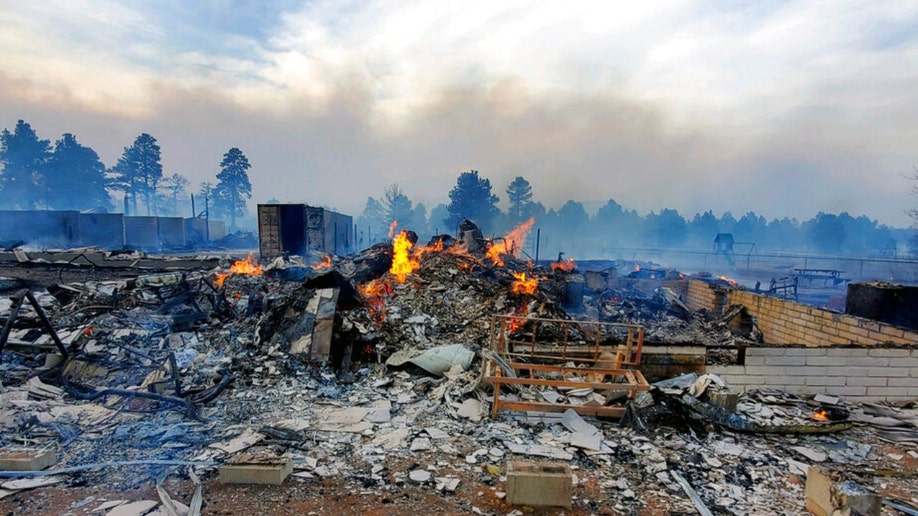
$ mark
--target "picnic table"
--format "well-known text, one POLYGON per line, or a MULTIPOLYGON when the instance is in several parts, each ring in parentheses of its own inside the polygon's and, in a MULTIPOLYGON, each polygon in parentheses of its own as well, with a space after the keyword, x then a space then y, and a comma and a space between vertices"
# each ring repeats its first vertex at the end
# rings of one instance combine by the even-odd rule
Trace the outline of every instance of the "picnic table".
POLYGON ((842 277, 845 271, 832 269, 794 268, 794 276, 800 280, 806 282, 808 286, 812 286, 814 282, 821 281, 824 287, 832 286, 833 287, 849 282, 852 279, 842 277))

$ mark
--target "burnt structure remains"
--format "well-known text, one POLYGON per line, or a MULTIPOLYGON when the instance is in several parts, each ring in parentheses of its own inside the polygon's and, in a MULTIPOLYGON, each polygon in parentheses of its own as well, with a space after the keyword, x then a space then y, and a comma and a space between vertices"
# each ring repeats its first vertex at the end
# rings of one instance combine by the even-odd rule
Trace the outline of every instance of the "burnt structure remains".
MULTIPOLYGON (((918 332, 906 326, 747 290, 732 280, 624 260, 583 265, 569 260, 539 264, 522 258, 525 230, 489 241, 469 222, 458 235, 440 235, 423 244, 408 230, 385 242, 348 256, 327 252, 350 242, 350 220, 306 205, 259 205, 264 266, 254 259, 132 261, 104 280, 56 281, 87 260, 18 262, 10 271, 52 269, 44 286, 15 277, 2 282, 0 456, 26 456, 27 466, 9 461, 0 478, 26 477, 27 482, 4 481, 0 497, 39 512, 55 512, 27 494, 45 477, 110 485, 116 490, 160 479, 148 509, 180 501, 198 509, 230 491, 233 505, 246 503, 235 483, 279 485, 286 504, 305 496, 320 504, 345 491, 378 500, 424 500, 410 512, 469 513, 524 513, 524 506, 559 506, 575 514, 760 513, 763 507, 778 514, 878 513, 881 504, 915 505, 918 480, 907 472, 918 468, 918 332), (170 474, 182 488, 161 481, 170 474)), ((321 513, 326 505, 300 506, 321 513)))
POLYGON ((339 255, 353 253, 353 222, 352 217, 318 207, 313 207, 303 204, 258 204, 258 214, 260 253, 262 257, 269 258, 286 255, 307 255, 311 252, 319 252, 339 255))
POLYGON ((25 245, 47 248, 66 249, 78 247, 97 247, 103 249, 119 249, 127 246, 143 250, 158 251, 192 247, 223 238, 226 232, 224 221, 194 218, 139 216, 127 216, 117 213, 84 213, 75 211, 3 210, 0 213, 0 243, 7 248, 25 245))

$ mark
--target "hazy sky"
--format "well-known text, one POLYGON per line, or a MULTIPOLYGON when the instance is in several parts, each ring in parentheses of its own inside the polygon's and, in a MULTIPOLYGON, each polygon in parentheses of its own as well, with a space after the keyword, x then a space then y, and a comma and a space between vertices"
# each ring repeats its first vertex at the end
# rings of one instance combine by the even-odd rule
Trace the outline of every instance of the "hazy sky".
POLYGON ((252 163, 253 204, 271 199, 328 206, 358 216, 368 196, 381 197, 386 185, 397 182, 411 199, 431 207, 445 201, 460 172, 477 169, 503 200, 508 183, 519 174, 532 182, 535 200, 556 208, 569 198, 591 203, 612 199, 643 214, 671 206, 688 218, 702 210, 806 219, 820 212, 863 214, 896 227, 910 224, 904 210, 918 205, 906 176, 918 165, 918 2, 914 1, 576 1, 259 1, 179 0, 141 2, 0 0, 0 126, 11 129, 21 117, 44 138, 55 140, 67 131, 95 150, 109 167, 142 131, 160 142, 165 175, 181 173, 197 184, 213 180, 224 152, 240 147, 252 163))

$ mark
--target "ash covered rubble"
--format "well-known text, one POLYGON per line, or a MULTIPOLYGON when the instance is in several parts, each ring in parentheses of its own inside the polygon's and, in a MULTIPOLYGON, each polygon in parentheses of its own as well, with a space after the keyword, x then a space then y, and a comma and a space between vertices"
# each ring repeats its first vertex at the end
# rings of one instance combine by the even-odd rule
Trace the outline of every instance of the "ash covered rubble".
MULTIPOLYGON (((257 466, 260 457, 282 462, 294 481, 309 486, 337 478, 361 493, 397 493, 414 487, 458 498, 466 512, 507 514, 516 511, 507 498, 508 460, 560 461, 573 467, 573 507, 587 514, 688 513, 707 510, 735 514, 802 514, 807 498, 804 487, 807 469, 814 464, 842 470, 873 489, 897 493, 900 503, 916 503, 913 477, 871 474, 918 465, 918 452, 901 448, 918 441, 915 409, 845 405, 843 400, 804 400, 776 392, 731 393, 716 378, 691 376, 670 379, 634 397, 598 396, 596 390, 534 385, 504 387, 507 398, 565 403, 557 412, 488 412, 494 395, 483 366, 491 354, 497 314, 520 324, 509 331, 537 335, 531 320, 546 320, 540 331, 558 337, 562 321, 595 320, 644 326, 649 341, 714 343, 746 340, 721 322, 687 310, 671 291, 619 288, 590 293, 572 303, 570 283, 580 281, 575 266, 540 267, 519 258, 523 234, 488 243, 469 228, 455 240, 445 235, 422 246, 405 230, 389 245, 377 245, 355 256, 278 260, 261 267, 250 258, 213 269, 142 275, 135 278, 56 285, 32 294, 39 306, 0 304, 9 331, 3 338, 0 443, 4 450, 52 450, 56 463, 42 471, 2 471, 0 497, 15 500, 19 492, 48 485, 73 486, 100 483, 122 491, 172 474, 209 481, 243 457, 257 466), (576 409, 601 402, 628 407, 621 421, 581 416, 576 409), (843 415, 840 421, 813 421, 813 414, 823 408, 843 415), (41 313, 47 314, 52 330, 40 326, 41 313), (874 437, 881 426, 887 441, 874 437)), ((569 337, 574 345, 588 339, 576 330, 569 337)), ((73 510, 87 512, 101 504, 87 502, 73 510)), ((588 382, 568 369, 562 379, 588 382)), ((195 510, 200 496, 183 501, 195 510)))

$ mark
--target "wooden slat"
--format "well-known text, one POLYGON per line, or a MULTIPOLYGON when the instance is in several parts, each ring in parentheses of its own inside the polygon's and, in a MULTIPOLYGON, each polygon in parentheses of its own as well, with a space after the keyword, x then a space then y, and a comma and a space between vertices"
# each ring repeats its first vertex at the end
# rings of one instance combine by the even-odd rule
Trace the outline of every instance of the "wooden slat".
POLYGON ((511 385, 532 385, 552 387, 559 387, 575 389, 582 388, 590 388, 601 391, 626 391, 634 389, 641 390, 649 390, 649 386, 642 386, 636 383, 616 383, 594 382, 577 382, 561 380, 553 380, 534 378, 510 378, 502 376, 492 376, 483 378, 487 381, 490 381, 496 385, 497 383, 511 385))

